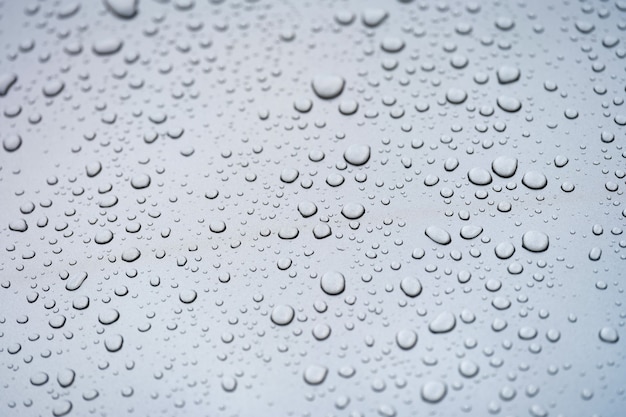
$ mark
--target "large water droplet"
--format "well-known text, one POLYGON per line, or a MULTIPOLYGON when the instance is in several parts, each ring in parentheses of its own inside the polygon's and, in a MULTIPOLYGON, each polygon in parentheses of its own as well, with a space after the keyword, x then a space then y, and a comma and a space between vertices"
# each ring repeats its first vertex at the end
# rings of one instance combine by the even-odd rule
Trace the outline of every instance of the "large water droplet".
POLYGON ((118 17, 128 19, 134 17, 137 13, 139 0, 105 0, 105 3, 108 9, 112 12, 118 17))
POLYGON ((455 328, 456 322, 456 318, 451 312, 447 311, 443 311, 436 316, 429 324, 429 330, 434 333, 445 333, 449 332, 455 328))
POLYGON ((318 365, 309 365, 304 372, 303 377, 306 382, 311 385, 318 385, 323 383, 328 373, 328 368, 324 366, 318 365))
POLYGON ((319 75, 315 77, 312 82, 312 86, 313 90, 317 96, 323 99, 331 99, 336 97, 340 95, 344 88, 345 84, 345 80, 341 76, 329 74, 327 75, 319 75))
POLYGON ((121 49, 123 45, 123 41, 121 39, 114 37, 106 37, 98 40, 93 44, 92 51, 98 55, 110 55, 116 53, 121 49))
POLYGON ((421 392, 421 396, 424 401, 431 403, 436 403, 441 401, 445 396, 447 392, 447 388, 446 384, 440 381, 430 381, 425 383, 422 387, 421 392))
POLYGON ((320 281, 321 289, 326 293, 330 295, 337 295, 342 293, 345 289, 345 278, 343 274, 339 272, 335 271, 330 271, 323 274, 320 281))
POLYGON ((288 325, 293 319, 295 315, 294 309, 288 305, 277 305, 272 311, 271 316, 271 320, 276 324, 281 326, 288 325))
POLYGON ((451 237, 449 233, 443 229, 439 227, 435 226, 430 226, 426 228, 425 233, 430 239, 437 243, 443 245, 448 245, 451 241, 451 237))
POLYGON ((417 333, 412 330, 408 330, 400 330, 396 335, 396 342, 401 349, 405 350, 409 350, 413 348, 416 344, 418 339, 417 333))
POLYGON ((349 163, 356 166, 361 166, 368 162, 370 155, 370 147, 367 145, 352 145, 348 147, 344 153, 344 159, 349 163))

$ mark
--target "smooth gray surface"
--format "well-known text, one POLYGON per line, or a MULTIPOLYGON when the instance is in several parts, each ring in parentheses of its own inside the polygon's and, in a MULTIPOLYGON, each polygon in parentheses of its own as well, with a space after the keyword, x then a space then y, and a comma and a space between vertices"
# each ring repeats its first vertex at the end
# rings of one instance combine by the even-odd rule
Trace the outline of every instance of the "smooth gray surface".
POLYGON ((620 416, 626 407, 624 358, 625 174, 625 109, 626 2, 582 2, 212 1, 205 0, 73 2, 3 0, 0 4, 0 228, 0 416, 219 416, 620 416))

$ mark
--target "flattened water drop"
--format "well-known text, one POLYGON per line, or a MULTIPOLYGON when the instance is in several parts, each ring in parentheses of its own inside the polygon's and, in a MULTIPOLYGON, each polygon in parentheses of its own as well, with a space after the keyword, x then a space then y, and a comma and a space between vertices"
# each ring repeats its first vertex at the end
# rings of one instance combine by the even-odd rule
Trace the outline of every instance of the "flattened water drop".
POLYGON ((44 85, 42 90, 44 95, 47 97, 54 97, 57 95, 64 89, 65 85, 62 81, 58 80, 54 79, 56 80, 51 80, 49 81, 44 85))
POLYGON ((313 90, 317 96, 323 99, 332 99, 339 96, 342 92, 345 85, 345 81, 343 77, 337 75, 329 74, 324 75, 319 75, 315 77, 312 82, 312 86, 313 90))
POLYGON ((455 88, 450 88, 446 93, 446 100, 452 104, 461 104, 466 101, 467 97, 467 93, 463 90, 455 88))
POLYGON ((517 172, 518 162, 517 158, 510 157, 504 156, 499 156, 493 160, 492 165, 492 169, 495 174, 503 178, 510 178, 517 172))
POLYGON ((75 373, 73 369, 65 369, 61 370, 57 375, 57 381, 61 387, 62 388, 66 388, 72 385, 76 376, 76 371, 75 373))
POLYGON ((614 327, 604 326, 599 332, 599 336, 600 340, 606 343, 617 343, 619 340, 619 335, 616 329, 612 328, 614 327))
POLYGON ((288 305, 277 305, 272 311, 271 316, 271 320, 276 324, 282 326, 288 325, 293 319, 295 315, 294 309, 288 305))
POLYGON ((74 291, 79 289, 83 284, 87 278, 88 276, 87 272, 82 271, 72 276, 71 276, 67 283, 65 287, 68 291, 74 291))
POLYGON ((114 323, 118 320, 120 316, 119 312, 115 309, 112 308, 108 308, 100 312, 98 316, 98 320, 101 324, 105 325, 109 325, 114 323))
POLYGON ((197 293, 196 291, 192 289, 188 289, 188 290, 181 291, 179 294, 179 298, 182 303, 186 304, 190 304, 194 302, 197 298, 197 293))
POLYGON ((0 96, 5 96, 9 91, 12 86, 17 82, 18 78, 17 74, 11 73, 0 73, 0 96))
POLYGON ((396 342, 399 347, 404 350, 409 350, 413 348, 417 343, 418 337, 416 332, 412 330, 405 329, 397 332, 396 335, 396 342))
POLYGON ((222 389, 226 392, 232 392, 236 390, 237 386, 237 381, 234 377, 230 376, 224 376, 221 381, 221 385, 222 389))
POLYGON ((323 239, 331 235, 332 232, 331 227, 324 223, 321 223, 316 225, 313 229, 313 233, 316 239, 323 239))
POLYGON ((88 177, 92 178, 98 175, 102 170, 102 165, 99 161, 95 161, 86 165, 85 169, 88 177))
POLYGON ((67 400, 64 399, 59 401, 55 405, 52 410, 52 413, 54 417, 62 417, 67 415, 72 411, 73 405, 71 401, 67 400))
POLYGON ((133 18, 137 14, 138 10, 138 6, 139 0, 104 0, 106 5, 108 9, 118 17, 128 19, 133 18))
POLYGON ((323 383, 328 373, 328 368, 324 366, 318 365, 310 365, 305 369, 303 376, 305 382, 311 385, 318 385, 323 383))
POLYGON ((344 153, 344 159, 349 163, 356 166, 360 166, 366 164, 370 158, 371 149, 369 145, 355 144, 348 147, 344 153))
POLYGON ((510 113, 516 112, 520 110, 522 106, 521 102, 517 99, 513 97, 507 96, 502 95, 497 98, 497 105, 503 110, 507 112, 512 112, 510 113))
POLYGON ((542 252, 548 249, 549 244, 549 240, 548 235, 542 232, 538 231, 527 231, 522 237, 522 246, 526 249, 532 252, 542 252))
POLYGON ((463 360, 460 364, 458 370, 459 368, 459 373, 463 376, 467 378, 471 378, 477 375, 479 371, 479 367, 475 362, 468 360, 463 360))
POLYGON ((287 226, 280 228, 278 232, 278 236, 282 239, 287 240, 291 240, 296 238, 299 234, 299 229, 296 227, 290 226, 287 226))
POLYGON ((43 372, 38 372, 31 376, 30 380, 31 384, 35 385, 36 386, 41 386, 45 384, 49 381, 49 377, 47 373, 43 372))
POLYGON ((131 247, 122 252, 122 253, 121 257, 123 261, 128 262, 133 262, 138 259, 141 255, 141 253, 138 248, 134 247, 131 247))
POLYGON ((498 69, 497 73, 497 77, 500 84, 507 84, 515 82, 519 80, 521 73, 519 69, 515 67, 507 66, 503 66, 498 69))
POLYGON ((435 226, 430 226, 426 228, 425 233, 430 239, 436 243, 443 245, 448 245, 451 241, 451 237, 449 233, 443 229, 439 227, 435 226))
POLYGON ((359 105, 357 101, 352 99, 347 99, 341 101, 338 107, 340 113, 347 116, 355 113, 358 111, 359 105))
POLYGON ((478 185, 487 185, 492 182, 492 178, 490 173, 486 169, 476 167, 471 169, 468 173, 468 178, 473 184, 478 185))
POLYGON ((216 221, 212 221, 209 225, 209 230, 214 233, 223 233, 226 229, 227 227, 225 222, 220 220, 214 220, 216 221))
POLYGON ((365 212, 365 208, 361 204, 355 203, 348 203, 343 206, 341 213, 344 217, 351 220, 356 220, 363 216, 365 212))
POLYGON ((314 328, 312 332, 314 337, 318 340, 321 341, 326 339, 330 336, 331 332, 331 327, 325 324, 317 324, 314 328))
POLYGON ((372 28, 380 25, 388 16, 388 12, 383 9, 375 8, 368 8, 363 11, 362 16, 362 21, 364 25, 372 28))
POLYGON ((106 230, 101 230, 97 232, 94 238, 94 242, 95 242, 99 245, 105 245, 108 243, 113 240, 113 232, 108 229, 104 229, 106 230))
POLYGON ((302 217, 307 218, 312 216, 316 214, 318 209, 317 208, 316 204, 310 201, 303 201, 298 204, 298 210, 302 216, 302 217))
POLYGON ((522 183, 527 187, 534 190, 542 189, 546 187, 547 183, 547 179, 545 175, 537 171, 529 171, 524 174, 522 179, 522 183))
POLYGON ((299 176, 299 171, 295 169, 291 168, 286 168, 281 171, 280 177, 281 181, 285 183, 293 183, 299 176))
POLYGON ((440 381, 430 381, 425 383, 422 387, 421 392, 421 396, 423 400, 429 403, 437 403, 441 401, 445 397, 447 393, 447 388, 446 384, 440 381))
POLYGON ((420 294, 422 290, 422 286, 420 281, 416 278, 412 277, 406 277, 401 280, 400 286, 401 290, 409 297, 415 297, 420 294))
POLYGON ((151 181, 151 177, 147 174, 137 174, 131 178, 131 186, 136 189, 142 189, 146 188, 150 185, 151 181))
POLYGON ((9 134, 8 136, 3 139, 3 146, 4 150, 11 153, 16 151, 21 147, 22 143, 22 139, 20 135, 16 134, 9 134))
POLYGON ((449 332, 455 328, 456 322, 456 318, 451 312, 447 311, 443 311, 436 316, 429 324, 429 329, 431 332, 436 334, 449 332))
POLYGON ((465 239, 473 239, 480 235, 482 233, 483 229, 482 227, 473 225, 466 225, 461 228, 460 233, 461 237, 465 239))
POLYGON ((106 350, 112 353, 119 352, 117 351, 121 350, 124 343, 124 339, 122 335, 118 334, 114 334, 106 337, 104 343, 106 350))
POLYGON ((395 37, 385 37, 381 43, 381 49, 385 51, 385 52, 394 53, 400 52, 404 47, 406 43, 402 39, 395 37))
POLYGON ((100 55, 111 55, 116 53, 122 49, 123 43, 121 39, 114 37, 107 37, 109 38, 98 39, 93 45, 92 49, 95 54, 100 55))
POLYGON ((321 289, 327 294, 332 295, 337 295, 342 293, 345 289, 345 278, 343 274, 337 271, 328 271, 322 275, 320 282, 321 289))

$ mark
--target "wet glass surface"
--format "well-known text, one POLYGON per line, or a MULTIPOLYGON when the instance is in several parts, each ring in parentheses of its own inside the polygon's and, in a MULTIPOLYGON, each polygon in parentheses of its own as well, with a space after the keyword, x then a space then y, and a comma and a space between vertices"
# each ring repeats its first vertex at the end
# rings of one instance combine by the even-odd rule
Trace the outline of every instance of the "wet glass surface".
POLYGON ((562 416, 619 416, 626 407, 624 276, 626 253, 625 57, 626 3, 622 1, 230 1, 182 0, 28 1, 0 1, 0 236, 0 415, 5 416, 562 416))

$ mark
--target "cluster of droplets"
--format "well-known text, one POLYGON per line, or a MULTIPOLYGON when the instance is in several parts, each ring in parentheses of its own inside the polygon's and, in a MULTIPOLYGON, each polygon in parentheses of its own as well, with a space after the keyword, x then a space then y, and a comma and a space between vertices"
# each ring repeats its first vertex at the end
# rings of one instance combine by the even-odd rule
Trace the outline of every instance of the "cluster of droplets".
POLYGON ((356 2, 283 5, 267 2, 105 0, 93 6, 74 1, 0 4, 0 21, 12 29, 0 29, 6 52, 0 60, 1 151, 0 166, 5 246, 0 262, 0 290, 7 301, 0 311, 0 364, 9 376, 1 389, 3 415, 168 414, 290 414, 411 415, 424 407, 431 415, 524 414, 612 413, 624 403, 621 345, 625 211, 622 207, 625 154, 620 139, 626 118, 623 114, 623 4, 553 6, 534 2, 513 5, 451 4, 408 1, 366 6, 356 2))

